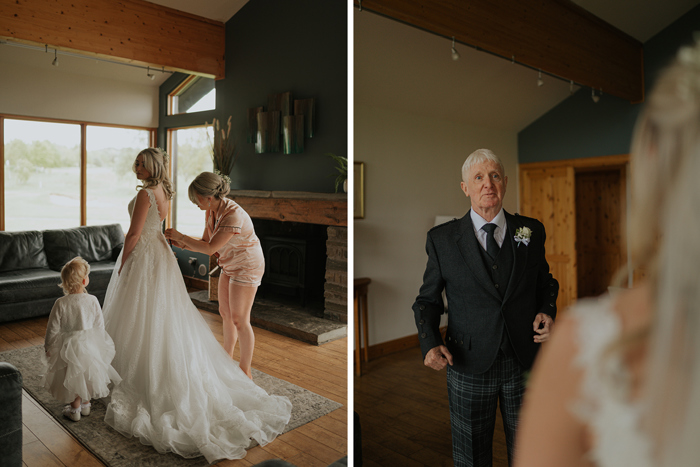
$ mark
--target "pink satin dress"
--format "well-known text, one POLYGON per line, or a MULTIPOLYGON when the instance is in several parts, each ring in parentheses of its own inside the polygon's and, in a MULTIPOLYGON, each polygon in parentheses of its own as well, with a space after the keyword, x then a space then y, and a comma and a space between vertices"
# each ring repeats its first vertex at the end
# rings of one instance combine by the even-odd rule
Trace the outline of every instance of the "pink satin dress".
POLYGON ((212 211, 207 211, 206 229, 209 239, 213 238, 220 231, 233 232, 233 237, 214 254, 218 259, 218 263, 225 274, 229 276, 231 281, 241 286, 259 286, 265 269, 264 254, 259 240, 255 233, 252 221, 247 212, 231 199, 224 198, 217 212, 212 215, 212 211))

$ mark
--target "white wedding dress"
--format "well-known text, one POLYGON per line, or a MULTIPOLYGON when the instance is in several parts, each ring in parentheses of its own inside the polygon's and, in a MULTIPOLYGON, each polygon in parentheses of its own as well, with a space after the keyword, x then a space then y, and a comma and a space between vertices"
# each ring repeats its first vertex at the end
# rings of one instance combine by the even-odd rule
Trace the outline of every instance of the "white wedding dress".
POLYGON ((579 350, 575 363, 583 369, 583 378, 580 398, 572 409, 577 416, 587 424, 593 435, 593 447, 587 456, 597 467, 651 467, 651 441, 640 428, 640 421, 643 414, 642 402, 630 400, 630 385, 629 374, 620 354, 610 351, 610 346, 620 338, 622 330, 620 318, 612 309, 613 299, 606 295, 598 299, 588 299, 579 301, 570 311, 577 322, 577 342, 579 350))
MULTIPOLYGON (((105 328, 114 341, 117 352, 113 364, 123 381, 114 388, 105 418, 106 423, 126 436, 137 436, 143 444, 151 445, 159 452, 171 451, 187 458, 204 455, 209 462, 225 458, 232 459, 243 458, 253 439, 263 446, 280 434, 290 419, 291 403, 286 397, 270 395, 251 381, 218 343, 207 324, 191 301, 175 258, 162 232, 162 224, 154 193, 147 189, 150 205, 140 238, 119 275, 116 266, 110 281, 104 304, 105 328)), ((135 198, 129 203, 129 214, 133 214, 135 198)), ((116 264, 121 265, 121 253, 116 264)))

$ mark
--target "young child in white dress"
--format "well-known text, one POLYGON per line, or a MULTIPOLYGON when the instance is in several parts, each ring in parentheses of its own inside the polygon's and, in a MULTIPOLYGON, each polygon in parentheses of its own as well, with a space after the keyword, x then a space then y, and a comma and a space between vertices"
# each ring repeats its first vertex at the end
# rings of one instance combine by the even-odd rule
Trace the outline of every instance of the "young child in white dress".
POLYGON ((90 414, 91 398, 100 398, 109 395, 108 382, 120 383, 121 378, 111 364, 115 354, 115 347, 112 339, 105 330, 102 310, 96 297, 88 294, 85 289, 89 282, 89 264, 79 256, 69 261, 61 270, 61 283, 65 296, 55 302, 49 317, 45 339, 44 373, 43 384, 53 397, 62 402, 71 403, 63 409, 63 415, 74 421, 90 414))

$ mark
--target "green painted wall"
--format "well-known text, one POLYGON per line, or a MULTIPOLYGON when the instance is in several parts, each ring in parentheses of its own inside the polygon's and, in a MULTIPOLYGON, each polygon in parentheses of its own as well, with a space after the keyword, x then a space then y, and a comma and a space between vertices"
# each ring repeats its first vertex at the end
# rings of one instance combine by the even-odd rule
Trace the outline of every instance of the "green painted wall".
POLYGON ((232 189, 333 192, 335 163, 326 153, 347 156, 347 4, 340 0, 254 0, 249 2, 226 23, 226 77, 216 82, 216 111, 174 116, 166 116, 166 96, 183 79, 184 75, 174 75, 161 86, 159 141, 165 141, 165 129, 211 122, 214 116, 224 122, 232 115, 232 127, 238 149, 238 158, 232 174, 232 189), (316 121, 313 138, 305 138, 304 153, 288 155, 277 153, 255 154, 254 144, 246 142, 247 109, 260 106, 267 108, 268 94, 292 92, 292 99, 315 98, 316 121))
MULTIPOLYGON (((224 122, 232 115, 232 126, 238 148, 238 157, 231 176, 233 189, 325 192, 334 193, 335 162, 325 153, 333 153, 347 157, 347 2, 340 0, 251 0, 226 23, 226 77, 216 82, 216 110, 172 116, 166 115, 167 96, 186 76, 177 73, 160 85, 159 146, 165 147, 166 129, 200 125, 215 118, 224 122), (305 140, 304 153, 288 155, 280 153, 255 154, 254 145, 246 142, 247 108, 267 105, 268 94, 292 92, 292 98, 315 98, 316 123, 313 138, 305 140)), ((182 273, 192 276, 194 271, 187 261, 189 257, 197 257, 199 262, 208 265, 207 255, 175 249, 182 273)))

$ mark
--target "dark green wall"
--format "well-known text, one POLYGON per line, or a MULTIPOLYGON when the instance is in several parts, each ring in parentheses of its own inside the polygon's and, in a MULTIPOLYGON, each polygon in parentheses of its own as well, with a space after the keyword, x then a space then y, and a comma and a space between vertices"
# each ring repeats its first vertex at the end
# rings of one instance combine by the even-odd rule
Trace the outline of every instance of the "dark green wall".
MULTIPOLYGON (((642 107, 604 93, 597 105, 592 101, 590 88, 583 88, 524 129, 518 135, 518 162, 523 163, 622 154, 628 153, 635 121, 642 107)), ((658 73, 675 55, 680 46, 691 43, 693 39, 693 32, 700 29, 700 6, 697 6, 644 44, 644 68, 646 93, 648 93, 658 73)))
POLYGON ((223 121, 232 115, 233 128, 237 131, 240 150, 232 178, 235 187, 246 189, 334 192, 333 175, 335 164, 325 153, 347 156, 347 4, 344 0, 251 0, 226 25, 226 79, 217 84, 217 95, 221 93, 222 99, 217 101, 217 109, 223 121), (244 142, 248 108, 264 106, 267 111, 267 95, 291 91, 293 99, 316 98, 314 138, 305 138, 303 154, 286 155, 281 153, 255 154, 254 144, 244 142))
MULTIPOLYGON (((347 3, 342 0, 251 0, 226 23, 226 63, 225 78, 216 82, 216 110, 172 116, 166 115, 167 95, 187 76, 177 73, 160 86, 159 146, 165 147, 166 129, 202 125, 215 117, 224 122, 232 115, 232 126, 238 149, 238 157, 231 176, 233 189, 325 192, 334 193, 335 162, 326 153, 347 157, 347 3), (316 121, 313 138, 305 140, 305 151, 301 154, 286 155, 281 153, 255 154, 254 144, 246 142, 247 108, 262 106, 267 107, 268 94, 292 92, 292 99, 315 98, 316 121)), ((192 276, 192 269, 186 260, 191 256, 208 265, 207 256, 174 248, 182 271, 192 276)))
POLYGON ((166 97, 185 76, 180 74, 174 75, 161 86, 159 144, 164 147, 166 129, 203 124, 215 117, 224 122, 232 115, 232 127, 238 149, 238 157, 231 176, 233 189, 334 192, 335 162, 325 153, 333 153, 347 157, 347 4, 341 0, 251 0, 226 23, 226 77, 216 82, 216 110, 175 116, 166 116, 166 97), (247 108, 262 106, 267 107, 268 94, 292 92, 292 99, 312 98, 316 100, 316 122, 313 138, 305 138, 305 151, 300 154, 287 155, 280 153, 255 154, 254 144, 246 142, 247 108))

